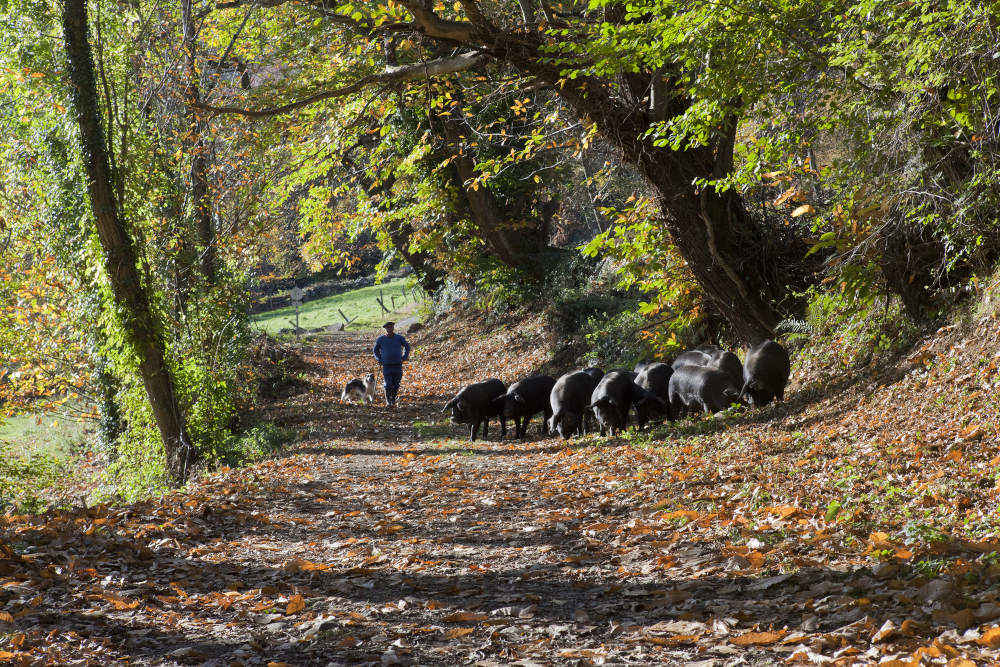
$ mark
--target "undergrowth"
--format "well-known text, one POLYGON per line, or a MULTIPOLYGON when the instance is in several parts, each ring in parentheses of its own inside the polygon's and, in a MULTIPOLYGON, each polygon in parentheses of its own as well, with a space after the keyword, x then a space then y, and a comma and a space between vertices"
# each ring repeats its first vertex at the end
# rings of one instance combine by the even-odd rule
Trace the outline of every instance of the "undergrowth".
POLYGON ((46 504, 42 497, 42 492, 46 489, 56 486, 62 478, 65 470, 65 464, 52 455, 44 452, 15 453, 9 445, 0 443, 0 512, 30 513, 43 510, 46 504))

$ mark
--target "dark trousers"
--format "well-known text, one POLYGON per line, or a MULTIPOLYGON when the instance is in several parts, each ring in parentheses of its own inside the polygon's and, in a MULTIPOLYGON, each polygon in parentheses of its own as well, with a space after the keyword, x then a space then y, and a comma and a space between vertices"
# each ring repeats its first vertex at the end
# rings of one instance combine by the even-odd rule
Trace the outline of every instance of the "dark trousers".
POLYGON ((387 404, 395 404, 402 378, 403 371, 401 365, 384 365, 382 369, 384 380, 384 386, 387 404))

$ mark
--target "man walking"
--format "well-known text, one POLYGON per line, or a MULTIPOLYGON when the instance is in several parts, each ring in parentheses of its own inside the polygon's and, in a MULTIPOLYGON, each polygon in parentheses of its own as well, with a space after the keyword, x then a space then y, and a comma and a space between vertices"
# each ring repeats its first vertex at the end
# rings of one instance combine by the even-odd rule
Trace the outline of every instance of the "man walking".
POLYGON ((373 354, 382 367, 387 406, 395 407, 397 397, 402 377, 402 363, 408 360, 411 348, 409 344, 403 336, 394 333, 394 322, 389 321, 382 326, 387 332, 376 339, 373 349, 373 354))

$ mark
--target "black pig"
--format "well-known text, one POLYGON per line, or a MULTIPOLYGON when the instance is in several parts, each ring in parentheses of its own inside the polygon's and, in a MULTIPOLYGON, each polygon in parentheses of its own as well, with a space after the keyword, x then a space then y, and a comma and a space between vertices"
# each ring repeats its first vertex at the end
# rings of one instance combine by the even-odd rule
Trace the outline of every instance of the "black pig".
POLYGON ((679 416, 690 410, 702 410, 707 413, 713 413, 724 409, 739 399, 739 390, 725 372, 703 366, 686 365, 675 369, 669 381, 669 399, 674 416, 679 416))
POLYGON ((685 365, 702 366, 708 367, 712 361, 712 357, 711 353, 701 350, 690 350, 682 353, 676 357, 672 364, 672 368, 675 370, 685 365))
POLYGON ((635 383, 653 395, 660 399, 663 405, 661 406, 652 401, 647 401, 638 406, 636 410, 638 423, 641 429, 653 416, 664 415, 673 422, 674 416, 669 403, 669 381, 674 371, 672 367, 663 363, 647 363, 636 377, 635 383))
POLYGON ((629 410, 634 405, 639 409, 647 403, 652 402, 663 405, 660 399, 635 383, 636 374, 629 371, 618 370, 607 373, 597 385, 592 393, 590 406, 599 422, 602 436, 609 430, 613 436, 627 427, 629 410))
POLYGON ((687 351, 681 354, 674 360, 672 366, 675 370, 684 365, 692 365, 715 369, 724 372, 730 377, 735 386, 741 387, 743 383, 743 365, 735 354, 712 345, 707 345, 696 349, 687 351))
POLYGON ((475 440, 481 423, 483 428, 483 439, 488 439, 488 423, 491 418, 499 418, 501 426, 501 439, 506 436, 506 419, 504 415, 502 399, 506 392, 506 385, 498 379, 491 379, 484 381, 467 385, 450 401, 443 407, 442 412, 452 409, 452 422, 470 425, 470 441, 475 440))
POLYGON ((755 407, 765 406, 776 398, 781 402, 790 374, 790 359, 788 351, 781 345, 773 340, 766 340, 748 350, 743 369, 743 384, 741 397, 747 394, 755 407))
POLYGON ((552 377, 545 375, 535 375, 524 379, 511 385, 503 398, 504 404, 504 416, 514 420, 515 430, 515 437, 519 439, 526 436, 528 425, 532 417, 540 412, 544 413, 543 433, 546 427, 545 423, 553 413, 550 407, 550 394, 556 382, 552 377))
POLYGON ((743 365, 740 361, 737 355, 732 352, 723 350, 718 350, 712 353, 712 359, 709 366, 725 373, 730 379, 736 387, 741 387, 743 383, 743 365))
POLYGON ((585 434, 591 396, 599 380, 587 370, 569 372, 560 377, 555 383, 550 393, 550 402, 551 416, 548 422, 549 432, 559 434, 564 440, 576 433, 585 434))

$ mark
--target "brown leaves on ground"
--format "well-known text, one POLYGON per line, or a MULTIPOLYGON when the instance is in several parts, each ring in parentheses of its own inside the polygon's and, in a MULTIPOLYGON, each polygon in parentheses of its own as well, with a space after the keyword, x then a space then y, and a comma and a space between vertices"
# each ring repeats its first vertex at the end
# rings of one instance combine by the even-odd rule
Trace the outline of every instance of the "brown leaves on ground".
POLYGON ((97 507, 7 519, 0 542, 0 660, 25 663, 325 664, 329 662, 392 664, 596 663, 988 664, 1000 657, 1000 571, 997 561, 995 464, 997 362, 991 357, 973 367, 961 361, 997 344, 995 329, 978 335, 976 349, 932 342, 898 378, 793 391, 789 403, 739 418, 681 423, 635 445, 619 440, 463 442, 464 429, 443 423, 439 407, 462 383, 492 375, 510 381, 538 367, 548 358, 540 319, 505 328, 482 327, 480 336, 458 321, 423 334, 404 378, 401 409, 341 405, 336 398, 344 381, 370 370, 368 335, 338 334, 303 350, 311 387, 274 406, 272 413, 304 434, 294 451, 247 469, 222 471, 179 493, 124 507, 97 507))

